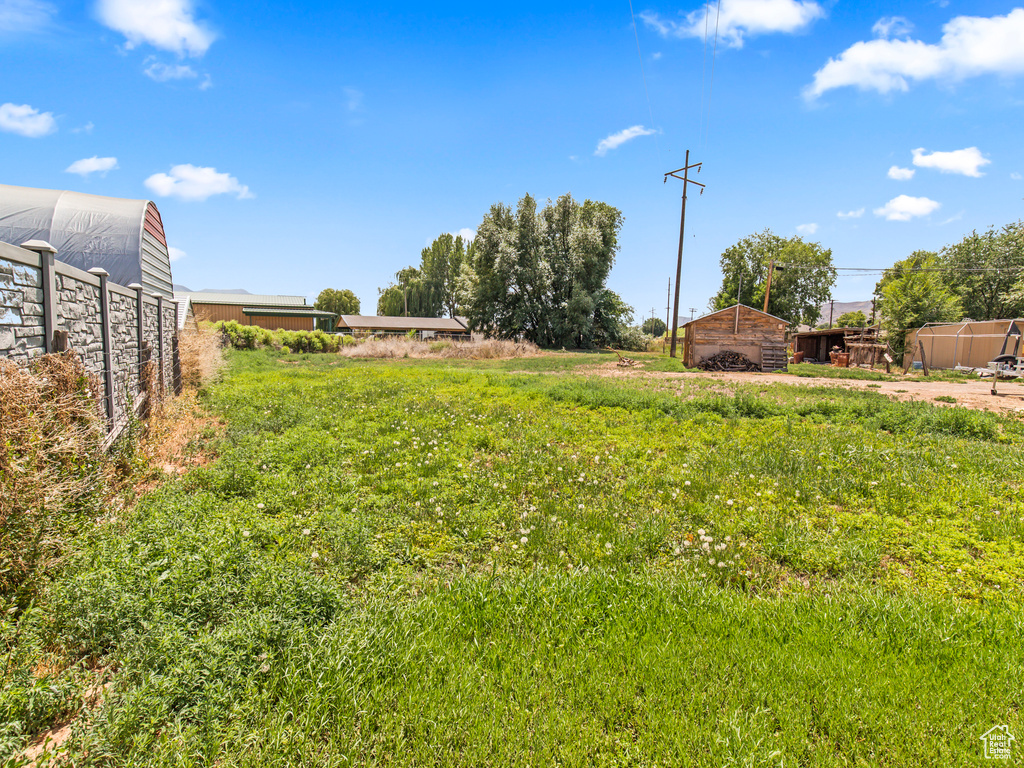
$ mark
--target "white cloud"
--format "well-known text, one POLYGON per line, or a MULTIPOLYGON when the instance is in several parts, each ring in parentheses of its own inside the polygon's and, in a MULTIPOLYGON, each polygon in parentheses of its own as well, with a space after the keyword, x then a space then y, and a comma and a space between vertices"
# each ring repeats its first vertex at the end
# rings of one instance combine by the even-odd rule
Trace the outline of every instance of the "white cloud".
POLYGON ((240 184, 236 178, 226 173, 220 173, 213 167, 199 167, 188 164, 172 166, 170 174, 160 173, 152 175, 145 180, 145 186, 159 196, 176 198, 188 201, 202 201, 212 196, 222 194, 235 194, 239 200, 254 197, 247 186, 240 184))
POLYGON ((928 44, 919 40, 903 39, 898 40, 882 39, 856 43, 815 73, 813 82, 804 89, 805 98, 813 100, 829 90, 846 86, 854 86, 862 90, 875 90, 883 94, 895 91, 908 91, 911 82, 942 78, 956 81, 985 74, 1013 75, 1024 72, 1024 46, 1020 42, 1024 37, 1024 9, 1018 7, 1006 15, 988 18, 962 16, 954 18, 943 27, 943 36, 938 44, 928 44))
POLYGON ((90 121, 85 124, 85 125, 71 129, 71 133, 83 133, 90 134, 93 132, 95 125, 90 121))
POLYGON ((597 156, 604 157, 608 151, 613 150, 625 143, 638 137, 655 134, 657 131, 653 129, 648 129, 641 125, 636 125, 613 134, 600 141, 594 153, 597 156))
POLYGON ((864 207, 859 209, 853 210, 846 212, 837 212, 837 217, 843 219, 858 218, 862 217, 865 212, 864 207))
POLYGON ((457 231, 450 233, 454 236, 461 236, 465 242, 469 243, 468 242, 475 239, 476 235, 477 234, 475 230, 468 228, 462 228, 457 231))
POLYGON ((97 10, 101 23, 125 35, 129 50, 143 43, 181 55, 202 56, 216 38, 215 34, 201 22, 194 20, 192 3, 188 0, 99 0, 97 10))
POLYGON ((894 165, 889 168, 887 174, 888 178, 896 180, 909 180, 913 178, 916 172, 914 169, 908 168, 904 168, 894 165))
POLYGON ((904 37, 910 34, 913 28, 912 23, 904 17, 895 16, 891 17, 883 17, 872 27, 872 31, 878 38, 887 39, 894 37, 904 37))
POLYGON ((1019 180, 1023 179, 1021 174, 1016 172, 1012 172, 1009 177, 1013 180, 1019 180))
POLYGON ((920 217, 929 215, 940 207, 940 203, 925 197, 913 197, 905 195, 899 195, 891 200, 882 207, 874 209, 874 214, 885 218, 891 221, 908 221, 915 217, 920 217))
POLYGON ((16 105, 12 103, 6 103, 0 106, 0 131, 14 133, 34 139, 57 131, 57 125, 52 113, 48 112, 42 113, 29 105, 16 105))
POLYGON ((199 83, 198 88, 201 91, 205 91, 213 87, 212 78, 207 72, 203 77, 202 81, 199 83))
POLYGON ((74 162, 64 171, 68 173, 80 174, 83 178, 87 178, 91 173, 99 173, 103 176, 111 170, 118 168, 116 157, 109 157, 101 158, 93 155, 93 157, 81 159, 74 162))
MULTIPOLYGON (((745 36, 775 33, 793 33, 801 31, 817 19, 825 16, 825 11, 818 3, 811 0, 721 0, 716 17, 719 38, 731 47, 742 47, 745 36)), ((702 8, 687 14, 681 22, 661 18, 658 14, 650 11, 642 12, 640 16, 647 26, 655 30, 664 37, 688 37, 703 38, 708 27, 707 8, 702 8)), ((711 28, 715 28, 715 19, 711 19, 711 28)))
POLYGON ((153 62, 144 71, 145 74, 156 82, 166 82, 171 80, 188 79, 198 78, 198 74, 191 66, 179 64, 175 65, 170 65, 159 62, 153 62))
POLYGON ((0 32, 22 33, 36 31, 48 25, 51 19, 57 12, 57 8, 49 3, 38 0, 0 0, 0 32))
POLYGON ((991 161, 983 156, 977 147, 971 147, 948 152, 934 152, 927 154, 924 148, 913 149, 913 164, 919 167, 932 168, 936 169, 943 173, 954 173, 974 177, 980 177, 985 175, 979 171, 980 166, 989 165, 991 161))
POLYGON ((815 234, 818 229, 818 223, 808 223, 796 226, 796 230, 799 234, 804 235, 811 235, 815 234))
POLYGON ((177 248, 173 246, 168 246, 169 261, 173 262, 176 261, 187 256, 187 253, 181 249, 177 248))
POLYGON ((662 58, 663 54, 662 52, 655 52, 651 55, 651 59, 655 61, 659 60, 662 58))

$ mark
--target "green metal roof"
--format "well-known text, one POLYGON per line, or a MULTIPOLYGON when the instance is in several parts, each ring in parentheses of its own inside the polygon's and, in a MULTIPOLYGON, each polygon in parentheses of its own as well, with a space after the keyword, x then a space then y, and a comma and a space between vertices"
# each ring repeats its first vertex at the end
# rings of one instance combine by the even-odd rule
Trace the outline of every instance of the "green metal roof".
POLYGON ((336 318, 334 313, 322 311, 316 309, 312 307, 295 307, 291 308, 285 307, 263 306, 242 306, 243 315, 252 316, 295 317, 336 318))

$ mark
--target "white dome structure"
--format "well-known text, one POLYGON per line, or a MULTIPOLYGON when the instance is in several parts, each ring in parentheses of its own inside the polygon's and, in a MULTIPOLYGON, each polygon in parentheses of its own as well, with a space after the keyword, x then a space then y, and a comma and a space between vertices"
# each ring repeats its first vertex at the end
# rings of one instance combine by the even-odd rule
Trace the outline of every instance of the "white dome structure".
POLYGON ((42 240, 54 246, 58 260, 84 270, 100 266, 109 273, 111 281, 124 286, 137 282, 150 294, 159 293, 170 298, 173 292, 169 253, 160 213, 153 202, 100 196, 69 191, 49 190, 0 184, 0 241, 17 246, 29 240, 42 240))

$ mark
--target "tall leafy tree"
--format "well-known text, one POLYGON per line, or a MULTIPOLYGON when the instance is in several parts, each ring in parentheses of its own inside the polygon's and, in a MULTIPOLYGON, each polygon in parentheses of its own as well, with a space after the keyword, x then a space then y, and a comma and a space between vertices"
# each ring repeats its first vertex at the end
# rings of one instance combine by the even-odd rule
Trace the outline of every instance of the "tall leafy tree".
POLYGON ((940 252, 941 266, 946 267, 944 277, 950 288, 960 299, 965 316, 975 320, 987 320, 1017 317, 1024 313, 1024 296, 1015 288, 1024 276, 1024 222, 1019 221, 1008 225, 997 231, 992 228, 980 234, 975 230, 958 243, 946 247, 940 252))
POLYGON ((708 302, 713 312, 736 304, 738 293, 740 303, 760 309, 764 304, 770 263, 774 261, 776 266, 771 283, 768 312, 788 321, 793 327, 802 323, 813 327, 820 315, 820 307, 830 296, 836 277, 831 250, 823 248, 820 244, 804 242, 800 237, 783 238, 766 229, 741 240, 723 253, 720 262, 723 278, 719 292, 708 302))
POLYGON ((955 295, 946 282, 938 255, 928 251, 915 251, 906 259, 899 261, 884 273, 876 288, 882 329, 886 331, 889 344, 898 355, 902 355, 904 351, 906 332, 930 322, 947 322, 959 320, 963 315, 959 297, 955 295))
POLYGON ((622 326, 632 320, 632 310, 613 292, 604 287, 618 249, 618 234, 623 220, 620 211, 604 203, 587 200, 580 204, 567 193, 539 211, 536 201, 528 194, 519 200, 515 210, 501 202, 492 206, 478 230, 473 256, 464 272, 466 312, 472 326, 495 336, 508 338, 521 336, 545 347, 585 347, 616 343, 622 326))
POLYGON ((434 287, 425 280, 421 270, 411 266, 403 269, 396 273, 395 278, 396 282, 381 290, 378 300, 377 315, 384 316, 437 317, 437 309, 439 305, 434 294, 434 287))
POLYGON ((868 324, 868 319, 863 312, 859 311, 848 312, 841 315, 836 319, 835 324, 837 328, 856 327, 866 327, 868 324))
POLYGON ((408 267, 395 274, 396 282, 381 290, 378 302, 378 314, 396 316, 405 314, 407 306, 409 316, 429 317, 454 316, 460 311, 462 300, 462 283, 463 264, 473 256, 475 250, 474 241, 446 233, 436 238, 431 245, 422 250, 420 268, 408 267))
POLYGON ((646 319, 641 327, 642 331, 647 334, 656 337, 662 336, 666 331, 666 325, 664 321, 656 317, 646 319))
MULTIPOLYGON (((322 311, 331 312, 337 315, 358 315, 360 311, 360 299, 349 289, 340 290, 328 288, 320 292, 314 305, 315 308, 322 311)), ((325 318, 317 319, 317 325, 321 330, 334 331, 334 321, 325 318)))

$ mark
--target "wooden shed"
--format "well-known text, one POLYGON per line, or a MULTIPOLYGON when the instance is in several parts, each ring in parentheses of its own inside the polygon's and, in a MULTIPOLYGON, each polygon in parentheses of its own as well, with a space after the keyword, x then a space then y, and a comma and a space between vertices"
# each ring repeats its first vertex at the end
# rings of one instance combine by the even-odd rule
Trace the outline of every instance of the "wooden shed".
POLYGON ((787 321, 745 305, 735 305, 690 321, 684 325, 683 362, 686 367, 695 367, 703 360, 723 351, 731 351, 743 354, 765 371, 783 370, 787 364, 785 336, 787 321))
POLYGON ((341 315, 337 322, 337 332, 359 336, 378 335, 406 335, 414 331, 419 339, 441 339, 470 340, 470 330, 456 318, 436 318, 389 316, 369 316, 341 315))
POLYGON ((337 316, 333 313, 320 311, 306 303, 305 297, 296 296, 257 295, 245 293, 187 292, 175 291, 174 298, 178 301, 187 300, 196 318, 205 321, 235 321, 245 325, 255 325, 271 330, 314 330, 316 320, 322 318, 333 321, 337 316))

